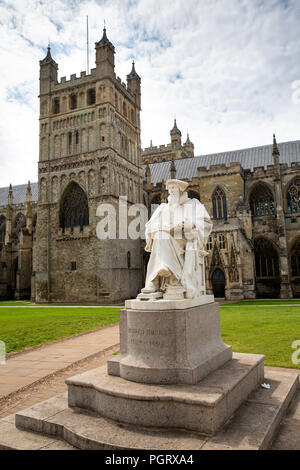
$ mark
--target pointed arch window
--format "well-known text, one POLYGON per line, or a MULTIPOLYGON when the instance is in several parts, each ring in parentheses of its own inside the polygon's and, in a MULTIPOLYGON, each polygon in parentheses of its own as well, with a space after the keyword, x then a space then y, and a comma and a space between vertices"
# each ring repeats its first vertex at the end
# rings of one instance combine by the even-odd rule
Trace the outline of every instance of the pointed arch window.
POLYGON ((296 177, 289 186, 287 192, 287 203, 288 213, 291 214, 295 213, 300 212, 300 177, 296 177))
POLYGON ((258 238, 260 239, 255 240, 254 247, 255 255, 256 277, 259 278, 275 278, 279 277, 279 260, 278 253, 271 242, 263 238, 258 238))
POLYGON ((218 219, 222 219, 226 221, 227 219, 227 206, 226 197, 224 192, 222 188, 217 188, 214 193, 212 198, 213 212, 213 218, 218 219))
POLYGON ((267 216, 274 215, 275 211, 274 206, 274 200, 273 195, 270 189, 264 184, 258 184, 252 191, 250 197, 250 204, 251 212, 253 216, 267 216))
POLYGON ((75 183, 70 183, 65 192, 61 201, 60 210, 60 226, 64 232, 65 228, 70 228, 72 233, 74 228, 79 226, 81 231, 83 231, 83 227, 89 225, 89 216, 88 201, 87 197, 85 193, 79 185, 75 183))

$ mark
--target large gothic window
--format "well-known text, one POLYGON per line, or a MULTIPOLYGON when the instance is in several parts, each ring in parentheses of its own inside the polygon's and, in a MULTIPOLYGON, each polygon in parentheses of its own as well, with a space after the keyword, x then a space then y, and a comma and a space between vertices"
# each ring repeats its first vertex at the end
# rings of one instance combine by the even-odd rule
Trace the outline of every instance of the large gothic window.
POLYGON ((61 202, 60 213, 60 226, 64 232, 65 228, 70 228, 73 232, 73 228, 79 226, 81 231, 83 230, 83 226, 89 225, 89 215, 88 202, 87 197, 85 193, 77 183, 71 183, 66 190, 64 194, 61 202))
POLYGON ((275 278, 279 277, 279 262, 278 253, 271 242, 263 238, 258 238, 260 239, 255 240, 254 249, 255 247, 255 254, 256 276, 258 278, 275 278))
POLYGON ((6 226, 6 220, 5 216, 1 215, 0 218, 0 250, 5 240, 6 226))
POLYGON ((287 203, 288 211, 290 214, 300 212, 300 178, 296 177, 292 182, 289 187, 287 191, 287 203))
POLYGON ((274 200, 273 195, 270 189, 266 185, 262 184, 258 184, 251 192, 250 201, 250 205, 251 211, 253 216, 265 216, 274 215, 274 200))
POLYGON ((218 219, 222 219, 227 220, 227 208, 226 197, 224 192, 222 188, 217 188, 214 193, 212 198, 213 212, 213 218, 218 219))
POLYGON ((300 239, 293 247, 291 255, 291 268, 292 276, 295 277, 300 277, 300 239))

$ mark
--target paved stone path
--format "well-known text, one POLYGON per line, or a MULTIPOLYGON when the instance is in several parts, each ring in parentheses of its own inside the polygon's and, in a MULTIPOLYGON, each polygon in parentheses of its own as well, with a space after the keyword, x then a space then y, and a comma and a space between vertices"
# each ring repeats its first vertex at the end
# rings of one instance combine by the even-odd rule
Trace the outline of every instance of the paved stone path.
POLYGON ((18 353, 9 357, 4 365, 0 364, 0 400, 6 396, 43 379, 48 376, 69 367, 73 364, 84 360, 89 357, 115 347, 119 342, 119 325, 100 329, 92 332, 86 333, 73 337, 46 344, 28 351, 18 353))

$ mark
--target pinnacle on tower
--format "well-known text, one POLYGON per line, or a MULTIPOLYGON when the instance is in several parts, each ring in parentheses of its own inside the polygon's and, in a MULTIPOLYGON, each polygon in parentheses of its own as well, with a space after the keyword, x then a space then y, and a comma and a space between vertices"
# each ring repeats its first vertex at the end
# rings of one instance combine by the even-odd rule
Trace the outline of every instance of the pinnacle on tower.
POLYGON ((280 154, 277 143, 275 134, 273 134, 273 148, 272 155, 275 156, 275 155, 279 156, 280 154))
POLYGON ((48 46, 47 53, 46 57, 42 60, 40 60, 40 94, 49 93, 51 90, 51 83, 57 83, 58 65, 54 60, 51 55, 50 45, 48 46))
POLYGON ((32 198, 32 194, 30 181, 28 181, 27 189, 26 193, 26 197, 27 203, 29 200, 30 202, 32 198))
POLYGON ((179 134, 181 137, 181 131, 178 129, 176 119, 174 119, 174 124, 173 128, 170 132, 171 135, 175 134, 179 134))
POLYGON ((189 137, 189 133, 187 133, 187 139, 185 143, 185 145, 187 145, 191 144, 190 138, 189 137))
POLYGON ((132 69, 129 75, 127 75, 127 87, 129 91, 136 95, 136 102, 139 108, 141 107, 141 80, 140 76, 136 73, 135 67, 135 63, 133 60, 132 65, 132 69))
POLYGON ((107 77, 115 78, 114 68, 115 66, 115 58, 114 60, 115 49, 113 45, 107 37, 106 30, 105 26, 103 30, 103 35, 101 40, 95 43, 96 57, 96 66, 97 74, 99 78, 107 77))
POLYGON ((129 75, 127 75, 127 79, 129 78, 133 78, 137 77, 139 80, 140 78, 135 69, 135 63, 133 60, 132 65, 132 69, 129 75))
POLYGON ((49 64, 53 65, 57 68, 58 68, 58 64, 55 62, 53 58, 52 58, 50 45, 48 45, 47 49, 47 53, 45 58, 42 60, 40 60, 40 65, 45 65, 49 64))
POLYGON ((8 204, 10 207, 13 203, 13 192, 12 185, 11 183, 9 187, 8 200, 8 204))
POLYGON ((114 51, 115 49, 113 45, 109 40, 107 37, 106 31, 106 27, 104 27, 103 31, 103 35, 100 41, 96 42, 95 45, 96 48, 100 47, 107 46, 111 47, 113 50, 114 51))

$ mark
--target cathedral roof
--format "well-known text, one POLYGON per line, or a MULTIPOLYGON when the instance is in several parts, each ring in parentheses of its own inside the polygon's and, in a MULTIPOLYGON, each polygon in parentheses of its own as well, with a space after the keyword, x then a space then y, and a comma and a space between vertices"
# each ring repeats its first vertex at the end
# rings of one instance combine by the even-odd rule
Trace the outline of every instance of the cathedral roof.
MULTIPOLYGON (((177 179, 191 179, 197 176, 197 168, 202 167, 208 169, 215 165, 224 165, 227 167, 236 162, 240 163, 243 169, 252 171, 256 167, 264 167, 265 170, 268 165, 273 165, 273 156, 272 158, 273 144, 263 146, 212 154, 175 160, 176 172, 177 179)), ((280 153, 279 162, 287 164, 289 166, 294 162, 300 162, 300 140, 296 141, 286 142, 278 144, 278 148, 280 153)), ((170 171, 171 161, 155 163, 150 164, 151 177, 151 181, 154 185, 161 182, 162 180, 166 181, 170 176, 170 171)))
MULTIPOLYGON (((28 186, 28 184, 25 184, 21 185, 17 185, 12 187, 13 193, 13 204, 17 205, 20 204, 25 204, 26 200, 26 194, 28 186)), ((7 206, 8 200, 9 187, 3 187, 5 188, 0 188, 0 207, 3 206, 7 206)), ((31 183, 32 201, 33 203, 37 202, 38 198, 38 183, 31 183)))

